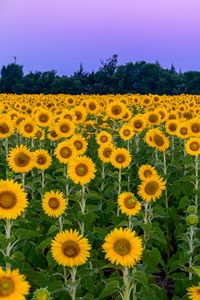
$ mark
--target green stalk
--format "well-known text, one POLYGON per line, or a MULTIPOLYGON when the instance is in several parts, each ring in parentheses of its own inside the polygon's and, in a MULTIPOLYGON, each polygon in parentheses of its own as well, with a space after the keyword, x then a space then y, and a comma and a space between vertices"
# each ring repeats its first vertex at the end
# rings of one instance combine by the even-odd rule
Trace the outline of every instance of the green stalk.
MULTIPOLYGON (((188 241, 189 245, 189 252, 188 250, 189 256, 189 267, 191 268, 193 265, 193 259, 194 243, 193 245, 194 241, 194 226, 190 226, 189 229, 189 237, 188 241)), ((190 271, 189 274, 189 280, 191 280, 193 275, 190 271)))
POLYGON ((71 277, 71 281, 70 294, 72 300, 76 300, 76 288, 77 290, 76 275, 77 269, 78 268, 74 267, 70 270, 71 277))
MULTIPOLYGON (((5 255, 6 253, 6 257, 10 257, 11 248, 11 244, 10 240, 11 234, 12 222, 10 220, 6 220, 5 223, 5 235, 7 243, 6 251, 5 255)), ((10 269, 11 266, 9 262, 8 264, 6 261, 6 269, 10 269)))
MULTIPOLYGON (((118 171, 118 194, 117 192, 118 196, 121 194, 121 182, 122 172, 120 168, 118 171)), ((117 216, 119 216, 119 204, 117 207, 117 216)))
MULTIPOLYGON (((83 215, 85 215, 86 201, 85 189, 85 185, 82 185, 82 190, 81 194, 82 194, 81 200, 79 204, 80 204, 81 211, 83 215)), ((79 224, 80 229, 82 236, 84 233, 84 229, 85 225, 83 221, 82 220, 79 224)))

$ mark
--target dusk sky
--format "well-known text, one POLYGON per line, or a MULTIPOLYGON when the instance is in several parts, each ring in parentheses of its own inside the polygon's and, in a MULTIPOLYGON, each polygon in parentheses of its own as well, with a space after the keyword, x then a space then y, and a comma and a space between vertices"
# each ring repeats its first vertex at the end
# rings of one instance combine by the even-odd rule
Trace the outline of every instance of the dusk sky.
POLYGON ((24 65, 24 71, 45 71, 53 69, 57 70, 59 74, 71 74, 78 69, 81 61, 86 71, 97 70, 101 62, 115 54, 119 55, 119 63, 142 60, 150 62, 159 61, 163 67, 169 68, 173 62, 177 70, 200 70, 200 0, 0 0, 0 66, 13 62, 13 56, 17 56, 17 63, 24 65))

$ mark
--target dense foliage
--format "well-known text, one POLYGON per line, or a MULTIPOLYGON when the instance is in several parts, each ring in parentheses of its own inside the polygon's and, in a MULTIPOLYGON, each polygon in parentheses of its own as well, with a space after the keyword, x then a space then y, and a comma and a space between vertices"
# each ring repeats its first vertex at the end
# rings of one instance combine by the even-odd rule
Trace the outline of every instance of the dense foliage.
POLYGON ((189 94, 200 94, 200 72, 189 71, 184 73, 176 71, 172 64, 171 69, 163 69, 159 63, 147 63, 144 61, 133 63, 131 62, 124 65, 118 65, 118 60, 117 55, 114 55, 104 63, 102 63, 98 70, 89 73, 85 72, 81 64, 80 69, 70 76, 58 76, 55 70, 44 72, 31 72, 27 74, 23 74, 23 66, 18 65, 13 63, 2 67, 1 71, 0 86, 0 93, 33 94, 39 93, 48 94, 62 94, 124 94, 128 93, 153 94, 166 94, 170 95, 186 93, 189 94))

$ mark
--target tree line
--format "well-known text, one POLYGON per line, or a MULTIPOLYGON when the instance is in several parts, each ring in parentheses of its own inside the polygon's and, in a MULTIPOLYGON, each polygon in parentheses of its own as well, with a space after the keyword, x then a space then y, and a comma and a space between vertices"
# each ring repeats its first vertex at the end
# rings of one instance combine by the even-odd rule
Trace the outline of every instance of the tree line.
POLYGON ((170 69, 164 69, 159 62, 153 63, 148 63, 144 61, 134 62, 136 63, 130 62, 123 65, 118 65, 118 55, 114 55, 101 64, 97 71, 87 72, 86 73, 81 63, 79 70, 78 69, 73 75, 67 76, 59 76, 55 70, 44 72, 30 72, 24 75, 23 66, 13 63, 7 65, 2 67, 0 73, 0 93, 31 94, 36 94, 40 93, 47 94, 125 94, 130 93, 151 94, 166 94, 170 95, 187 93, 188 94, 200 94, 200 72, 195 71, 179 72, 176 71, 173 64, 170 69))

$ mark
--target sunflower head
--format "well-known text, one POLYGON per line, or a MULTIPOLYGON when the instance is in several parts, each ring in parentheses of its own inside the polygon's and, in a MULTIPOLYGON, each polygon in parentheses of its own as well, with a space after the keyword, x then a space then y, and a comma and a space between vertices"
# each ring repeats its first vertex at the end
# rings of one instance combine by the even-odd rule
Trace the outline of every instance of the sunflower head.
POLYGON ((91 247, 87 239, 85 238, 75 230, 73 232, 72 228, 70 231, 66 230, 58 233, 52 242, 52 246, 51 248, 52 254, 57 263, 64 266, 72 267, 81 265, 85 263, 89 257, 90 256, 90 252, 89 251, 91 247))
POLYGON ((138 188, 138 193, 144 201, 149 202, 152 200, 154 201, 159 198, 161 197, 163 190, 165 190, 166 186, 165 188, 166 183, 167 182, 163 181, 161 177, 157 175, 153 175, 155 176, 152 176, 143 181, 138 188))
POLYGON ((193 156, 198 156, 200 153, 200 138, 191 138, 186 142, 185 147, 186 153, 193 156))
POLYGON ((133 267, 136 263, 140 261, 143 252, 142 241, 139 237, 136 236, 134 230, 132 233, 129 228, 124 229, 120 228, 119 229, 115 228, 111 233, 106 236, 105 241, 103 245, 103 249, 106 254, 106 258, 113 264, 125 266, 129 267, 133 267))
POLYGON ((31 171, 34 166, 34 155, 26 146, 22 145, 20 145, 10 151, 7 159, 9 167, 15 172, 18 173, 25 173, 31 171))
POLYGON ((157 170, 156 172, 155 168, 150 165, 144 165, 140 166, 140 167, 138 171, 138 173, 140 180, 145 180, 150 177, 156 175, 157 175, 157 170))
POLYGON ((34 166, 38 169, 43 170, 48 169, 52 162, 52 157, 50 155, 47 150, 41 149, 39 149, 34 152, 35 160, 35 164, 34 166))
POLYGON ((133 216, 137 214, 138 214, 141 209, 141 204, 135 197, 133 193, 129 192, 124 192, 118 196, 118 204, 122 213, 124 213, 129 216, 133 216))
POLYGON ((91 159, 89 157, 85 156, 78 156, 80 157, 76 157, 69 163, 68 170, 68 175, 71 179, 75 183, 79 184, 84 185, 88 183, 93 179, 95 178, 95 174, 96 170, 95 165, 91 159))
POLYGON ((131 162, 131 156, 128 150, 124 148, 114 148, 111 155, 110 160, 112 165, 116 168, 120 169, 125 168, 129 166, 131 162))
POLYGON ((25 299, 25 296, 29 294, 30 286, 28 282, 26 281, 24 276, 20 274, 18 270, 14 270, 12 271, 8 269, 4 271, 0 266, 0 299, 25 299))

